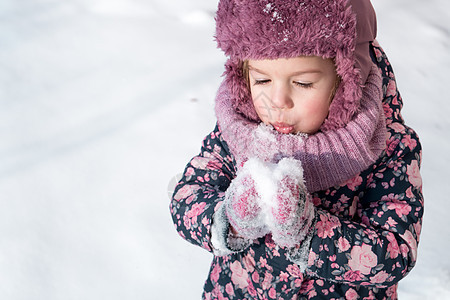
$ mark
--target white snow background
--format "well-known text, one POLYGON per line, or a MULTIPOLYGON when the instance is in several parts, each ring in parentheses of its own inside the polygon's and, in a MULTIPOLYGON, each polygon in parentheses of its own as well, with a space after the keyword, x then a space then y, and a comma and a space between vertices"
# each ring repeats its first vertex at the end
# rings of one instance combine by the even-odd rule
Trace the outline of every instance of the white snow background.
MULTIPOLYGON (((199 299, 212 255, 186 242, 176 233, 170 217, 168 191, 172 178, 181 172, 190 158, 198 153, 203 137, 212 130, 215 122, 213 110, 215 93, 221 80, 224 57, 213 41, 214 25, 213 16, 218 1, 108 0, 0 0, 0 299, 10 300, 61 299, 199 299)), ((450 161, 450 111, 449 82, 450 60, 450 2, 446 0, 413 1, 409 0, 372 0, 378 15, 378 39, 392 62, 405 104, 403 114, 408 124, 419 133, 423 146, 423 175, 426 210, 417 266, 399 285, 400 299, 450 299, 450 235, 448 189, 450 161)))

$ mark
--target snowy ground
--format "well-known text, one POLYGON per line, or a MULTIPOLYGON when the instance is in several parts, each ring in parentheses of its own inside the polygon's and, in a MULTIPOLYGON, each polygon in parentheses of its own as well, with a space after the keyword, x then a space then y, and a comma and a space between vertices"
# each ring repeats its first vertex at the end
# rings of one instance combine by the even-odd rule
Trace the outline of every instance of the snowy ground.
MULTIPOLYGON (((199 299, 211 258, 210 254, 183 241, 174 230, 168 209, 170 182, 184 167, 189 158, 197 153, 203 138, 214 126, 213 101, 223 68, 224 56, 215 47, 213 14, 218 1, 72 0, 1 0, 0 8, 0 299, 199 299)), ((450 231, 448 212, 450 205, 445 194, 450 164, 448 73, 450 69, 450 3, 445 0, 414 1, 408 0, 373 0, 379 18, 379 39, 393 63, 405 103, 404 118, 419 133, 424 147, 423 172, 426 212, 417 267, 400 284, 400 299, 450 299, 450 260, 448 254, 450 231)))

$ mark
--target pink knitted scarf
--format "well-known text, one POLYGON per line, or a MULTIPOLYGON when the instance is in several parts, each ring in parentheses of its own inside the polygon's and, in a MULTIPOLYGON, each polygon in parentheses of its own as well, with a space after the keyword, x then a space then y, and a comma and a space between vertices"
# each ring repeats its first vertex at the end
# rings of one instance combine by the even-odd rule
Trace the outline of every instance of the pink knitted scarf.
POLYGON ((220 86, 216 99, 216 115, 223 137, 227 143, 239 167, 252 156, 268 162, 277 162, 284 157, 292 157, 301 161, 304 171, 305 182, 309 192, 315 192, 339 185, 352 178, 367 168, 376 161, 386 146, 386 135, 385 118, 382 104, 381 77, 377 68, 373 66, 363 90, 363 94, 358 112, 346 126, 338 129, 319 132, 309 136, 279 133, 270 126, 257 123, 248 119, 236 112, 232 105, 230 93, 224 83, 220 86))

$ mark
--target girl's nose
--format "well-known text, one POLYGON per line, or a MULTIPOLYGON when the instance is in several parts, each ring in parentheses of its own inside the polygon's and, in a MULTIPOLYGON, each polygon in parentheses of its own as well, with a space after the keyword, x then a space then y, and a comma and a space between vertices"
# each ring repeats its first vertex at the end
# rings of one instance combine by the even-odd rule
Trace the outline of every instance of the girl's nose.
POLYGON ((272 95, 271 101, 274 108, 281 109, 289 109, 293 108, 294 104, 291 97, 289 89, 285 86, 281 85, 282 86, 273 86, 272 95))

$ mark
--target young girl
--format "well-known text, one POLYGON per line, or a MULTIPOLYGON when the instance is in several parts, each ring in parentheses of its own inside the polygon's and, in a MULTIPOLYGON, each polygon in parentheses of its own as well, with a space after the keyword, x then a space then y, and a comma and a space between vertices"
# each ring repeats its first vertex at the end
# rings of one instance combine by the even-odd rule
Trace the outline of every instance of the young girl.
POLYGON ((421 147, 416 133, 405 125, 400 113, 402 102, 389 61, 376 41, 376 17, 369 0, 220 0, 216 20, 216 38, 219 46, 229 58, 226 64, 225 79, 218 91, 216 102, 217 126, 204 140, 200 154, 191 160, 175 190, 170 208, 177 230, 183 238, 213 253, 214 257, 203 295, 203 299, 397 299, 397 284, 415 265, 423 211, 422 183, 419 168, 421 160, 421 147))

